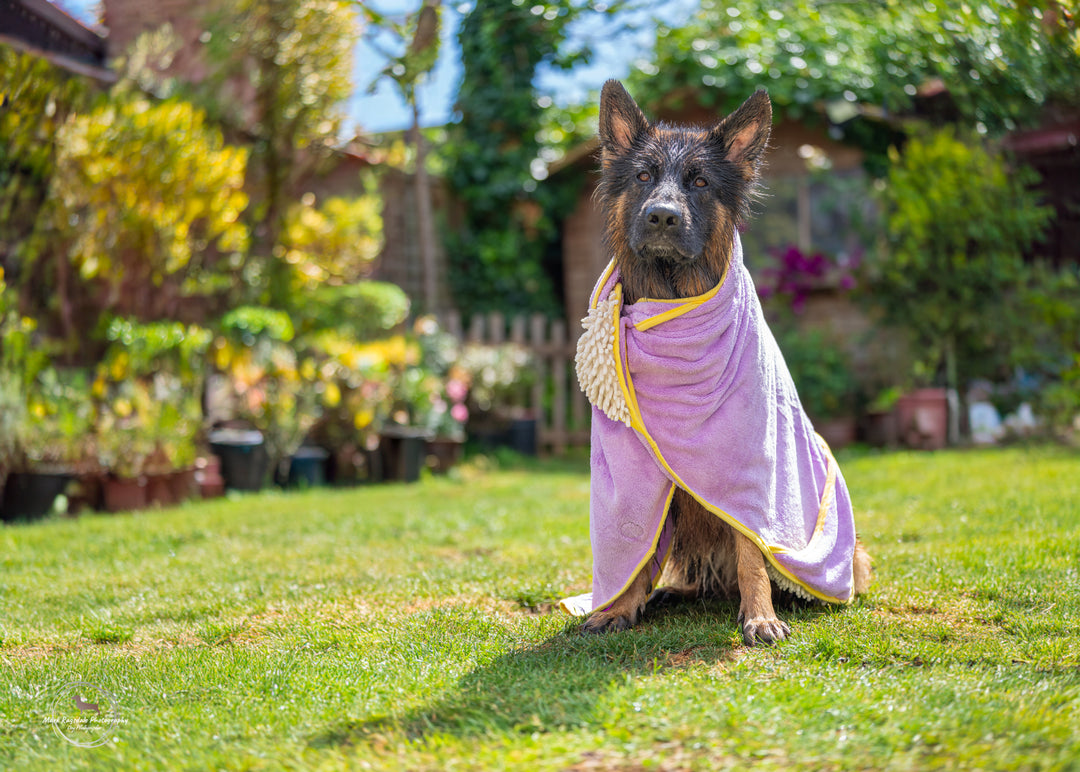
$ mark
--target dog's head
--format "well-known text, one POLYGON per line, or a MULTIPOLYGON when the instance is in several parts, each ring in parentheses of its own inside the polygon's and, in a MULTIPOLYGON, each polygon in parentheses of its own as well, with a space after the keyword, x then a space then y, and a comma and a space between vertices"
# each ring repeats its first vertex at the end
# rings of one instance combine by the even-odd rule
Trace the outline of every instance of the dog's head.
POLYGON ((720 275, 728 260, 735 227, 748 216, 771 129, 772 111, 767 92, 758 89, 741 107, 710 128, 652 125, 619 82, 608 80, 601 94, 599 134, 602 152, 602 175, 596 199, 605 211, 607 243, 625 273, 635 262, 670 271, 700 261, 720 263, 720 275))

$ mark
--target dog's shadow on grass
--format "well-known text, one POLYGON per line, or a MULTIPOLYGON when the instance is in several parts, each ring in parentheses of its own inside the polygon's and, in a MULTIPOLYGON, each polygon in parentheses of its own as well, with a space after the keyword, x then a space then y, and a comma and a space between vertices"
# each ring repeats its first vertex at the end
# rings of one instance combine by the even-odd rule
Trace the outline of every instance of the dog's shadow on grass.
MULTIPOLYGON (((329 727, 309 741, 315 748, 343 745, 393 733, 415 740, 438 734, 467 737, 484 734, 548 732, 594 725, 606 711, 597 707, 607 699, 617 699, 616 690, 630 679, 678 668, 729 663, 745 652, 736 623, 738 605, 730 601, 694 601, 652 608, 637 626, 623 633, 590 635, 580 633, 580 620, 567 623, 563 631, 536 645, 511 650, 473 669, 437 701, 398 715, 366 721, 348 721, 329 727)), ((804 607, 796 613, 800 624, 805 624, 819 612, 804 607)), ((783 609, 780 614, 791 617, 791 609, 783 609)))

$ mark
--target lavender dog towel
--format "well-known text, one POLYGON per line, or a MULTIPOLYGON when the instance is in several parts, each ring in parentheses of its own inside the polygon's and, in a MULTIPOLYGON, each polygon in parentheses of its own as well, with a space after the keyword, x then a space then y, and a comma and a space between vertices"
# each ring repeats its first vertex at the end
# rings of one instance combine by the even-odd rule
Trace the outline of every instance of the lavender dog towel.
POLYGON ((594 560, 592 593, 564 600, 560 606, 578 616, 611 604, 647 564, 655 585, 670 545, 672 531, 667 515, 676 486, 681 487, 761 548, 772 579, 793 592, 840 604, 853 598, 854 519, 846 484, 827 445, 816 433, 803 410, 784 359, 766 323, 736 235, 731 266, 726 277, 711 291, 690 299, 622 302, 618 271, 612 262, 596 284, 578 353, 578 378, 592 403, 591 538, 594 560))

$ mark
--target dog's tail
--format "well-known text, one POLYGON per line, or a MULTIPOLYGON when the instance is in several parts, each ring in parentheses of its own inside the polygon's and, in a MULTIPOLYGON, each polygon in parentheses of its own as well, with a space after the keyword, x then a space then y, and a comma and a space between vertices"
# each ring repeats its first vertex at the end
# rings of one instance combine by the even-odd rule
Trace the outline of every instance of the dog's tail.
POLYGON ((854 588, 855 594, 858 595, 865 593, 872 581, 873 567, 871 558, 861 543, 857 540, 853 560, 854 588))

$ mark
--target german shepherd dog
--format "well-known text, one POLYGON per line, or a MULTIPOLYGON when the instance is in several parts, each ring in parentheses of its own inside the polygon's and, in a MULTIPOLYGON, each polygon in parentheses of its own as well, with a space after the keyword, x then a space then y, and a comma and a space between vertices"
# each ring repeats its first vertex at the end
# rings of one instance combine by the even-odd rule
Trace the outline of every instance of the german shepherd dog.
MULTIPOLYGON (((605 216, 605 242, 620 272, 625 304, 642 298, 679 299, 704 294, 720 282, 731 260, 735 230, 746 221, 759 186, 760 173, 771 130, 772 110, 766 90, 758 90, 733 113, 709 129, 651 124, 619 82, 607 81, 601 95, 599 133, 602 155, 602 175, 595 197, 605 216)), ((738 620, 746 645, 784 640, 791 630, 774 612, 772 586, 761 551, 750 540, 710 512, 688 493, 678 488, 668 512, 674 523, 674 533, 661 587, 652 596, 654 602, 705 596, 740 598, 738 620)), ((583 625, 586 632, 619 631, 635 624, 649 599, 650 575, 646 566, 609 608, 593 612, 583 625)), ((854 561, 854 592, 862 593, 870 582, 870 559, 861 545, 857 545, 854 561)))

